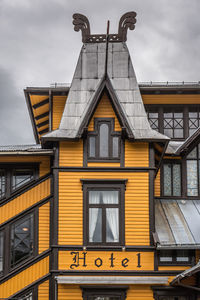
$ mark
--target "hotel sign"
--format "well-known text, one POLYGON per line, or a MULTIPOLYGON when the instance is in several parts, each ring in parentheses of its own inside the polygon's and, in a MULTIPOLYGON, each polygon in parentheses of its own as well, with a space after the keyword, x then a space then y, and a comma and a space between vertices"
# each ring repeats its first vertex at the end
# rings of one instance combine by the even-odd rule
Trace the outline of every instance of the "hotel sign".
POLYGON ((118 271, 116 270, 125 271, 127 270, 132 271, 154 270, 154 252, 135 252, 137 251, 132 252, 104 251, 78 251, 74 250, 72 251, 59 251, 59 270, 81 271, 85 270, 86 271, 92 271, 96 270, 97 271, 101 270, 110 271, 118 271))

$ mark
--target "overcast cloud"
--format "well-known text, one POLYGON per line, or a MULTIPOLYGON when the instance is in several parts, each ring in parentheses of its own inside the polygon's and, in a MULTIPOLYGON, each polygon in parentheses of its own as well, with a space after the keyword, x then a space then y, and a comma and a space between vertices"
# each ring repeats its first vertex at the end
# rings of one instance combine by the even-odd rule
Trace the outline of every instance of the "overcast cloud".
POLYGON ((34 143, 30 121, 24 98, 23 89, 28 86, 47 86, 56 82, 70 83, 72 78, 81 46, 81 33, 74 32, 72 22, 72 14, 78 12, 86 15, 90 21, 91 33, 105 33, 107 20, 111 22, 110 33, 117 33, 119 20, 122 14, 128 11, 137 11, 137 17, 136 30, 128 32, 128 45, 132 58, 138 81, 200 81, 200 19, 199 15, 200 7, 200 0, 99 0, 0 0, 0 127, 0 144, 34 143))

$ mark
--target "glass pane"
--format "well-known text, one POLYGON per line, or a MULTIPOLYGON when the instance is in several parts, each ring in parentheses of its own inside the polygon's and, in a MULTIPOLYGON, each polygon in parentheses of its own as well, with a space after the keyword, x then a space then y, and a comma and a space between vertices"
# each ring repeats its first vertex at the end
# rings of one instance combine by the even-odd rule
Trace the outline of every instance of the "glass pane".
POLYGON ((189 112, 189 118, 197 118, 198 117, 198 113, 196 112, 189 112))
POLYGON ((95 157, 96 155, 95 142, 96 138, 94 137, 90 137, 89 140, 89 156, 91 157, 95 157))
POLYGON ((191 136, 196 130, 197 129, 189 129, 189 136, 191 136))
POLYGON ((162 251, 160 251, 160 262, 172 262, 172 251, 168 250, 170 251, 164 250, 162 251))
POLYGON ((99 204, 100 202, 100 191, 89 191, 89 204, 99 204))
POLYGON ((106 242, 119 242, 119 212, 118 208, 107 208, 106 211, 106 242))
POLYGON ((187 195, 190 196, 198 196, 198 184, 197 167, 197 160, 187 160, 187 195))
POLYGON ((14 223, 11 227, 11 265, 12 267, 21 262, 32 255, 33 253, 33 215, 29 215, 29 216, 22 219, 14 223))
POLYGON ((179 250, 178 252, 177 250, 177 254, 176 261, 179 262, 189 262, 189 252, 186 250, 179 250))
POLYGON ((0 232, 0 274, 3 270, 3 254, 4 240, 4 236, 3 232, 0 232))
POLYGON ((171 138, 173 138, 173 129, 164 129, 164 134, 171 138))
POLYGON ((167 196, 171 196, 172 192, 171 179, 171 165, 169 164, 164 164, 164 195, 167 196))
POLYGON ((180 164, 173 164, 173 196, 181 196, 181 169, 180 164))
POLYGON ((102 242, 102 209, 100 208, 89 208, 89 242, 102 242))
POLYGON ((102 192, 103 202, 101 203, 106 204, 118 204, 118 199, 119 195, 118 197, 119 192, 117 191, 102 191, 101 194, 102 192))
POLYGON ((183 129, 174 129, 174 138, 183 138, 183 129))
POLYGON ((14 189, 18 188, 23 185, 27 183, 31 180, 33 179, 33 170, 15 170, 13 175, 12 182, 12 189, 14 189))
POLYGON ((119 137, 113 137, 113 151, 112 156, 115 157, 119 157, 119 137))
POLYGON ((89 204, 118 204, 119 192, 117 191, 89 191, 89 204))
POLYGON ((4 197, 5 195, 5 171, 4 170, 0 170, 0 198, 4 197))
POLYGON ((19 298, 16 299, 20 300, 32 300, 32 292, 29 293, 19 298))
POLYGON ((158 113, 153 113, 149 112, 149 118, 158 118, 158 113))
POLYGON ((197 158, 197 148, 195 147, 187 156, 187 158, 197 158))
POLYGON ((107 124, 101 124, 100 127, 100 150, 99 148, 100 157, 108 157, 109 155, 109 150, 108 152, 109 146, 109 128, 107 124))
POLYGON ((172 118, 173 116, 174 115, 170 112, 168 113, 164 113, 164 118, 172 118))
POLYGON ((183 113, 181 112, 177 112, 175 113, 174 114, 174 118, 176 119, 183 118, 183 113))

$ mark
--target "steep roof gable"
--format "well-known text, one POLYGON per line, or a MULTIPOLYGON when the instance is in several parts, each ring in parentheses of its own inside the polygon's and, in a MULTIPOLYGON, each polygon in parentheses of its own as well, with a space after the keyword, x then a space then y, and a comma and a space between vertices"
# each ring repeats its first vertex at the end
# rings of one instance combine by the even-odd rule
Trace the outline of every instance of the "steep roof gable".
MULTIPOLYGON (((114 106, 118 112, 123 125, 126 130, 128 138, 138 140, 158 140, 167 141, 169 138, 151 129, 147 118, 137 81, 128 49, 125 43, 127 28, 134 29, 135 19, 135 12, 124 14, 120 20, 119 30, 117 35, 100 35, 90 35, 90 31, 85 33, 83 28, 81 27, 85 17, 81 15, 80 23, 78 17, 75 17, 75 30, 81 29, 83 33, 83 41, 86 41, 82 47, 74 75, 65 107, 60 124, 59 129, 46 134, 43 138, 44 140, 63 139, 76 139, 81 137, 88 119, 94 111, 96 105, 104 88, 108 90, 114 106), (78 28, 77 22, 80 26, 78 28)), ((85 23, 89 23, 86 18, 85 23)))

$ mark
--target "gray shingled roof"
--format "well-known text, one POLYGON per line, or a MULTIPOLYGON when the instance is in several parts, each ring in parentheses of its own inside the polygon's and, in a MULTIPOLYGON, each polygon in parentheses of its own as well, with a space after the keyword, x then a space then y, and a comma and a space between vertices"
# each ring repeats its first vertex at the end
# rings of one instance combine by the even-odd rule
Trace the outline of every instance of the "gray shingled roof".
MULTIPOLYGON (((70 89, 68 97, 60 124, 59 129, 51 132, 43 136, 43 139, 53 139, 62 138, 71 139, 80 138, 83 130, 81 127, 89 111, 98 91, 105 80, 106 45, 106 43, 86 43, 82 47, 70 89)), ((120 42, 118 43, 109 43, 108 47, 107 76, 114 92, 117 104, 122 112, 126 123, 129 127, 129 137, 133 137, 138 140, 152 139, 155 140, 169 140, 169 138, 151 129, 147 117, 140 92, 130 56, 127 47, 125 43, 120 42)))
POLYGON ((0 154, 5 153, 14 153, 18 152, 29 153, 38 153, 36 152, 42 153, 40 152, 49 153, 53 151, 50 149, 42 149, 42 148, 41 144, 31 144, 29 145, 14 145, 0 146, 0 154))

